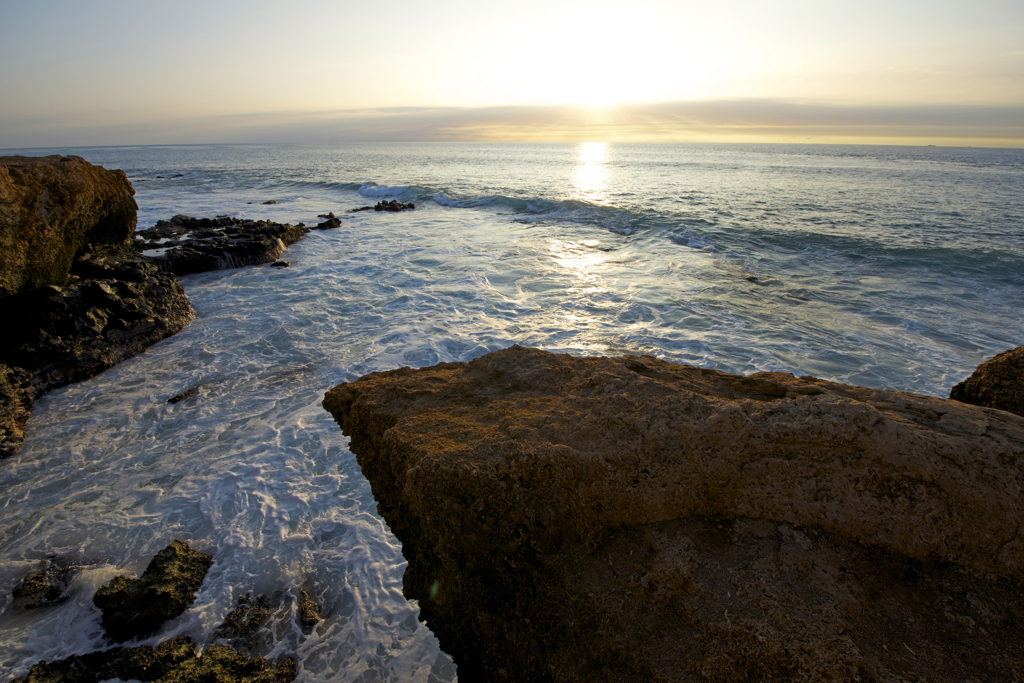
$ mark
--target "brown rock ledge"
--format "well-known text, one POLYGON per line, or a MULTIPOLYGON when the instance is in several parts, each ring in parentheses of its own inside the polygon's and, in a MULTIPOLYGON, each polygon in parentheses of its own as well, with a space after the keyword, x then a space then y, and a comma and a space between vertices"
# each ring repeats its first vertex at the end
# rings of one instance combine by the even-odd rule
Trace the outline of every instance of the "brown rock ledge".
POLYGON ((972 375, 952 388, 950 398, 961 402, 1003 410, 1024 416, 1024 347, 1018 347, 1000 353, 978 366, 972 375))
POLYGON ((770 373, 739 376, 642 357, 579 358, 514 347, 465 363, 375 373, 329 391, 323 402, 348 436, 383 516, 402 544, 408 562, 403 589, 457 663, 460 681, 691 680, 963 681, 1024 679, 1024 516, 1022 512, 1024 419, 1004 412, 940 399, 770 373))

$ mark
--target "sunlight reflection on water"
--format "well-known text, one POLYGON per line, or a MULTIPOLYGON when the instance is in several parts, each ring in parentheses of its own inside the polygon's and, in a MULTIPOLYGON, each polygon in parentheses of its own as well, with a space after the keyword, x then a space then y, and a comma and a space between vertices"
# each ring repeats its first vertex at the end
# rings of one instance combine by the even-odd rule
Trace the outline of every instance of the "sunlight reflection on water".
POLYGON ((586 142, 580 144, 576 152, 576 161, 571 178, 573 198, 597 204, 607 204, 609 200, 607 183, 608 179, 608 171, 606 165, 606 161, 608 154, 607 145, 602 142, 586 142))

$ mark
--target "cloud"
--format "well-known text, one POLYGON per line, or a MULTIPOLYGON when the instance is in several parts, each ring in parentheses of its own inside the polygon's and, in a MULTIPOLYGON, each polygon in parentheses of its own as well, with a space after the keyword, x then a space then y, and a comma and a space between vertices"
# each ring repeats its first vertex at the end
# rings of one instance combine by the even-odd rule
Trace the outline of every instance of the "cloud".
POLYGON ((933 105, 903 106, 863 106, 779 99, 724 99, 620 105, 602 109, 573 106, 400 107, 304 113, 276 112, 175 119, 145 122, 89 125, 56 119, 23 123, 36 128, 22 135, 0 135, 0 145, 7 147, 24 146, 274 142, 455 141, 487 140, 717 141, 918 142, 1024 147, 1024 106, 933 105), (11 143, 19 139, 33 141, 20 145, 11 143))

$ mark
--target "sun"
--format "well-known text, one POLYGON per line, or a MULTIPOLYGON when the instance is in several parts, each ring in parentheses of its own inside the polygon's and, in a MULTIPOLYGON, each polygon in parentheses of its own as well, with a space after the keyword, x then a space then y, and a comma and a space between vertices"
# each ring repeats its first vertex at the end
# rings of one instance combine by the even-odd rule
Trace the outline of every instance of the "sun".
MULTIPOLYGON (((719 83, 748 72, 756 59, 746 50, 722 43, 690 26, 683 28, 651 19, 655 15, 631 11, 618 4, 604 4, 582 10, 556 12, 526 33, 495 37, 494 43, 505 45, 506 49, 484 51, 470 67, 475 73, 473 92, 491 103, 575 105, 597 109, 626 103, 662 101, 711 96, 719 83), (514 41, 515 49, 507 49, 509 41, 514 41)), ((465 83, 465 64, 459 69, 460 83, 465 83)))

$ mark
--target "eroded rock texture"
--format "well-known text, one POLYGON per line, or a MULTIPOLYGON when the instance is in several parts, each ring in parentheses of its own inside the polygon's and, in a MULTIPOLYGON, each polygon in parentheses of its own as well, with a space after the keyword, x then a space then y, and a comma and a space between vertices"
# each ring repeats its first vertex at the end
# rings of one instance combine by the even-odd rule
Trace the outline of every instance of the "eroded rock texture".
POLYGON ((269 665, 263 658, 251 658, 223 646, 206 647, 201 656, 197 654, 195 645, 184 635, 163 642, 159 647, 142 646, 131 648, 117 648, 35 665, 25 677, 16 679, 16 683, 92 683, 112 679, 167 683, 289 683, 296 677, 296 667, 294 660, 289 659, 269 665))
POLYGON ((1024 347, 1019 347, 1001 353, 981 364, 970 377, 952 388, 950 398, 961 402, 1003 410, 1019 415, 1024 416, 1024 347))
POLYGON ((54 156, 42 158, 0 157, 0 310, 6 322, 0 344, 0 457, 14 454, 24 440, 24 427, 33 400, 47 389, 90 377, 181 329, 193 316, 192 308, 173 274, 161 272, 132 246, 136 219, 134 191, 123 173, 94 166, 77 157, 54 156))
POLYGON ((75 156, 23 157, 0 157, 0 299, 47 285, 63 285, 75 256, 84 245, 115 245, 123 243, 131 237, 136 226, 137 205, 134 200, 134 191, 123 172, 104 169, 75 156))
POLYGON ((641 357, 579 358, 514 347, 469 362, 372 374, 329 391, 323 402, 347 434, 384 517, 409 559, 403 587, 459 666, 459 680, 903 680, 911 675, 932 680, 1004 680, 1007 672, 1024 676, 1024 602, 1018 585, 1024 577, 1021 457, 1024 453, 1024 420, 1008 413, 927 397, 766 372, 744 377, 641 357), (990 654, 978 665, 977 650, 990 654))
POLYGON ((32 376, 31 385, 37 394, 50 388, 86 379, 142 351, 158 341, 180 330, 195 316, 183 289, 173 274, 160 272, 157 267, 126 246, 118 249, 80 251, 63 286, 47 286, 7 301, 8 311, 16 311, 22 324, 15 326, 0 345, 8 364, 26 369, 32 376))
POLYGON ((191 549, 185 542, 176 539, 171 545, 157 553, 141 577, 134 579, 124 575, 118 576, 96 592, 93 602, 102 612, 101 623, 109 638, 117 642, 124 642, 134 637, 148 635, 160 627, 164 622, 182 614, 192 603, 213 560, 210 556, 191 549))
POLYGON ((254 221, 228 217, 198 219, 178 214, 169 221, 159 221, 155 227, 137 232, 140 245, 161 269, 180 275, 275 262, 287 247, 301 239, 308 231, 305 227, 264 221, 254 221))

